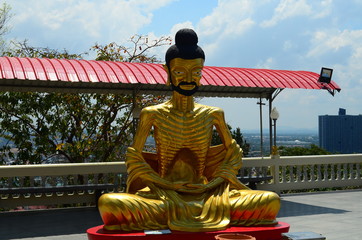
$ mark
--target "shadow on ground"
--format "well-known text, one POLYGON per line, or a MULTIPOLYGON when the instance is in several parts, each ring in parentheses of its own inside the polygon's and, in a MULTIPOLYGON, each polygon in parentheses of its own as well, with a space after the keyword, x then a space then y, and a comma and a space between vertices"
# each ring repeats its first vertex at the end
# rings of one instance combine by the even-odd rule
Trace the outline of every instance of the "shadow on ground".
POLYGON ((87 207, 89 208, 80 208, 49 210, 26 211, 22 212, 12 212, 0 213, 0 239, 6 240, 18 238, 44 237, 49 236, 86 233, 86 229, 96 226, 101 225, 102 221, 96 208, 87 207))
POLYGON ((339 209, 324 207, 299 203, 283 200, 281 202, 281 208, 279 212, 278 217, 287 217, 300 216, 309 215, 328 214, 342 214, 347 212, 347 211, 339 209))
MULTIPOLYGON (((17 212, 6 212, 0 213, 0 239, 5 240, 25 238, 40 237, 86 233, 86 229, 96 226, 101 225, 102 221, 97 209, 94 207, 89 207, 85 208, 74 208, 66 209, 44 210, 17 212)), ((287 217, 311 215, 324 214, 342 214, 348 211, 338 209, 305 204, 282 200, 281 208, 278 217, 287 217)))

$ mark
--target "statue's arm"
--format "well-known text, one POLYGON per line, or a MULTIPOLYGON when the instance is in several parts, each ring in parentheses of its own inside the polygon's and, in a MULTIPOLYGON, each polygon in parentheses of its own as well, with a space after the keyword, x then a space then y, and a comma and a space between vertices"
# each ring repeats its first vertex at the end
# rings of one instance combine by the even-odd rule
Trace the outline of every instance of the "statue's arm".
POLYGON ((215 113, 215 126, 219 134, 222 139, 226 151, 226 155, 224 160, 222 164, 221 163, 215 173, 216 178, 221 177, 228 181, 233 182, 234 185, 240 184, 236 177, 237 174, 242 165, 242 150, 233 138, 228 128, 224 117, 224 113, 222 109, 218 109, 215 113))
POLYGON ((230 132, 225 121, 224 112, 223 110, 219 108, 215 108, 215 109, 213 112, 214 121, 214 125, 226 149, 228 149, 232 142, 232 137, 230 132))
POLYGON ((142 152, 143 149, 148 136, 153 125, 154 120, 154 114, 149 109, 145 108, 141 111, 139 122, 136 133, 134 138, 132 147, 136 150, 140 152, 142 152))
MULTIPOLYGON (((212 112, 212 116, 214 119, 214 125, 219 135, 226 150, 227 152, 230 147, 232 142, 232 137, 225 121, 224 112, 221 108, 215 108, 212 112)), ((221 184, 221 183, 225 181, 225 179, 219 176, 217 176, 208 183, 208 188, 214 188, 221 184)))

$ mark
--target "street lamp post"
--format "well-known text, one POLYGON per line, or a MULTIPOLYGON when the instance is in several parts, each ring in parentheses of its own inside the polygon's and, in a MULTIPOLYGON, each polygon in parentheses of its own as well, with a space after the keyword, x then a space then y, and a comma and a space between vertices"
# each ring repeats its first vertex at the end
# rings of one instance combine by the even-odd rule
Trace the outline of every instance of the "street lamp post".
POLYGON ((273 121, 274 131, 274 142, 271 153, 272 156, 277 156, 279 155, 278 150, 276 143, 276 122, 279 117, 279 113, 276 108, 275 106, 270 113, 270 117, 273 121))

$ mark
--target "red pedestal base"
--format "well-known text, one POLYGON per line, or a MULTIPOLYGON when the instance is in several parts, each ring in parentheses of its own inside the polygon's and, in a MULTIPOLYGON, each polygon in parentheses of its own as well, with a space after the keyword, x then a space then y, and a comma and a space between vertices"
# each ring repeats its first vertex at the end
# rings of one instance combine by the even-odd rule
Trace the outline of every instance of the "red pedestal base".
POLYGON ((168 239, 177 240, 211 240, 215 239, 215 235, 226 233, 240 233, 249 235, 253 236, 258 240, 281 240, 281 234, 289 231, 290 225, 280 221, 277 225, 268 227, 231 227, 227 229, 222 231, 204 232, 199 232, 195 233, 191 232, 184 232, 174 231, 170 234, 150 235, 146 235, 143 231, 139 232, 108 232, 103 230, 103 225, 98 226, 91 228, 87 230, 88 239, 91 240, 157 240, 170 240, 168 239))

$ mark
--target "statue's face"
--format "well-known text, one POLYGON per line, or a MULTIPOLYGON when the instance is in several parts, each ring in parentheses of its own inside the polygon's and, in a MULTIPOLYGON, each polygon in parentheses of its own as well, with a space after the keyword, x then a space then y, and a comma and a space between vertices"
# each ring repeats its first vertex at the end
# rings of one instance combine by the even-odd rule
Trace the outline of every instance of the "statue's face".
POLYGON ((191 96, 197 91, 200 84, 200 80, 202 76, 202 70, 204 62, 204 59, 200 58, 192 59, 175 58, 170 61, 170 67, 169 72, 171 79, 172 89, 183 95, 187 96, 191 96))

